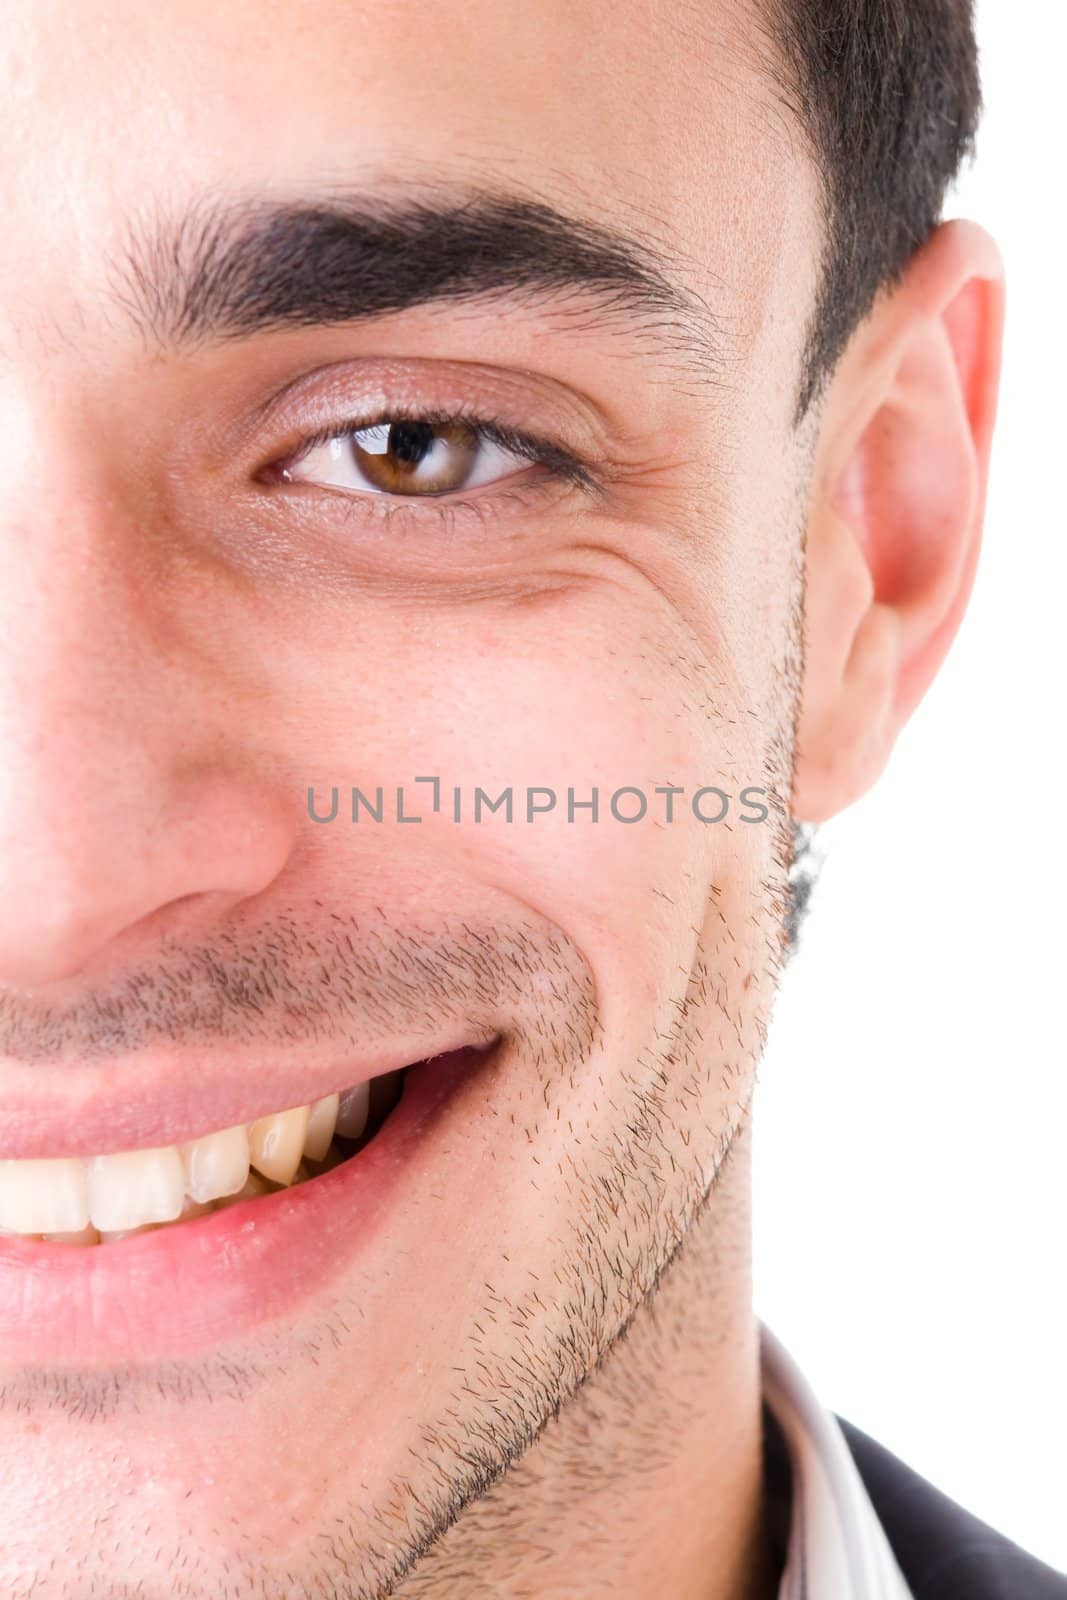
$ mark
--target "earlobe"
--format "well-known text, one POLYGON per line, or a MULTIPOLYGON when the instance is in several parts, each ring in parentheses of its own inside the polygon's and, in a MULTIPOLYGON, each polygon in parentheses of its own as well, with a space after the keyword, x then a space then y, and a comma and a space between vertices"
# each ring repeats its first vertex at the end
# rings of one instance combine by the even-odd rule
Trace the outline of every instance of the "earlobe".
POLYGON ((879 302, 844 354, 824 405, 807 531, 804 683, 793 790, 793 814, 807 821, 822 821, 858 798, 880 775, 900 730, 935 676, 957 631, 973 582, 979 549, 1000 364, 1004 300, 1002 259, 989 235, 972 223, 952 222, 940 226, 913 259, 900 285, 879 302))

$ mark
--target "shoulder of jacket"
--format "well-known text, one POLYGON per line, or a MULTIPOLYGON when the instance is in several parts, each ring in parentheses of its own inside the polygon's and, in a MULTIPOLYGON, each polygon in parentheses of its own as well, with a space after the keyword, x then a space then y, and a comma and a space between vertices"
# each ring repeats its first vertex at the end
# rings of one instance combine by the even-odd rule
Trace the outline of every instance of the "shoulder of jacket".
POLYGON ((837 1416, 857 1469, 915 1600, 1067 1600, 1067 1575, 1059 1573, 974 1516, 855 1425, 837 1416))

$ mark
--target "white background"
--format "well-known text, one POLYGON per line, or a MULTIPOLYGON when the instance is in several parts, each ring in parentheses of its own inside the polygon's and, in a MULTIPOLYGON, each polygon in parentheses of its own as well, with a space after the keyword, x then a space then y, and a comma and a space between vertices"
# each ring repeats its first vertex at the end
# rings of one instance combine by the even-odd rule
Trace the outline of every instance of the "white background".
POLYGON ((874 791, 819 833, 827 857, 801 944, 781 991, 756 1098, 756 1305, 828 1403, 973 1512, 1057 1568, 1067 1570, 1067 1023, 1067 796, 1065 790, 1067 603, 1067 234, 1063 158, 1067 143, 1067 14, 1059 0, 978 0, 986 109, 975 163, 962 178, 944 214, 975 217, 996 236, 1007 262, 1006 354, 982 558, 968 614, 943 670, 899 742, 890 767, 874 791))

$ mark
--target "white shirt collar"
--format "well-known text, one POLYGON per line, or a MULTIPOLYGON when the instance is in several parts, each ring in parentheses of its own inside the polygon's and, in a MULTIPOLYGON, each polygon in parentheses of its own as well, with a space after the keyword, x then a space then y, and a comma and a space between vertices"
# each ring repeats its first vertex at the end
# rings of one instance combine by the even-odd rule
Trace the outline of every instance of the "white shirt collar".
POLYGON ((770 1329, 760 1323, 763 1399, 781 1427, 789 1453, 792 1481, 792 1500, 786 1560, 778 1600, 915 1600, 898 1565, 836 1418, 817 1398, 800 1369, 770 1329))

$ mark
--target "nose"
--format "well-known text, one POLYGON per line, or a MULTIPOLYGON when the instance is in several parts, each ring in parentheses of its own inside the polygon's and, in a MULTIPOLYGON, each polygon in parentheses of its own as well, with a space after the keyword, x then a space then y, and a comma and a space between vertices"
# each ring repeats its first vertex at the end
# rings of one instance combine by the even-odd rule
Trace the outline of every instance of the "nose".
POLYGON ((120 529, 115 497, 54 480, 27 506, 0 521, 0 985, 37 988, 128 961, 165 933, 222 917, 238 903, 262 892, 282 871, 293 846, 296 810, 259 769, 247 743, 256 715, 244 715, 241 692, 219 667, 227 659, 216 630, 191 625, 188 594, 175 621, 176 589, 165 562, 139 554, 135 528, 120 529))

